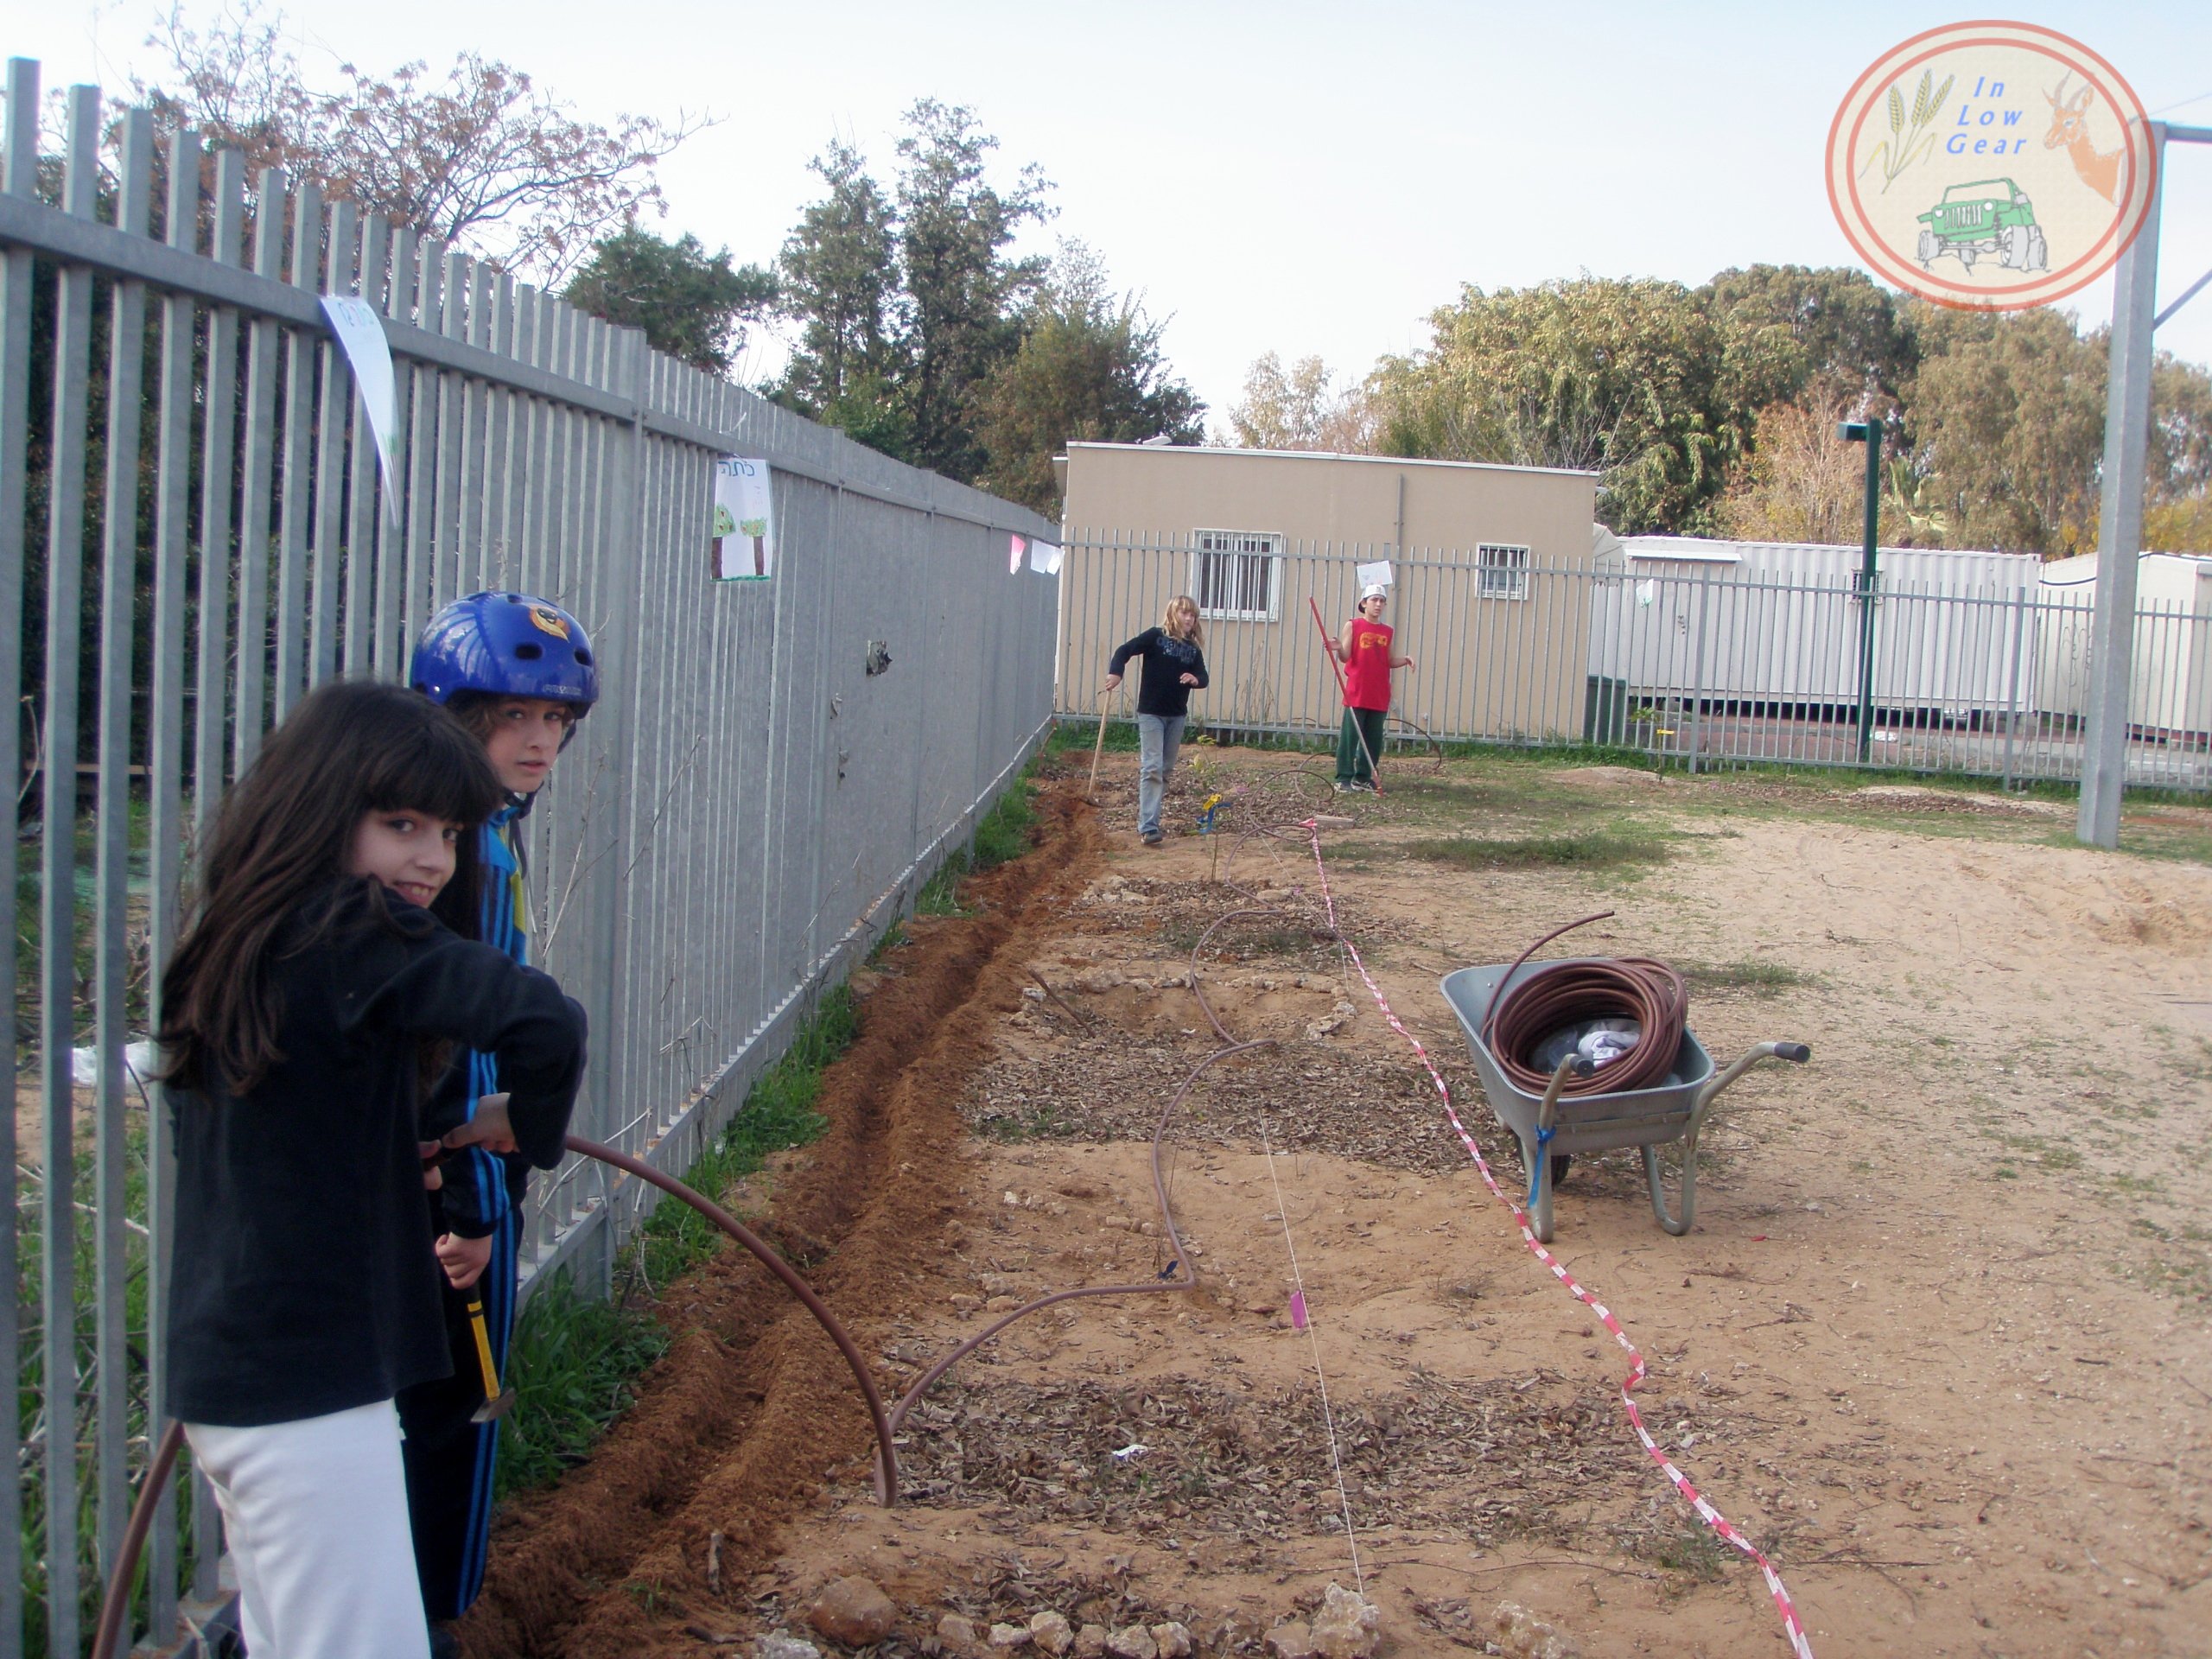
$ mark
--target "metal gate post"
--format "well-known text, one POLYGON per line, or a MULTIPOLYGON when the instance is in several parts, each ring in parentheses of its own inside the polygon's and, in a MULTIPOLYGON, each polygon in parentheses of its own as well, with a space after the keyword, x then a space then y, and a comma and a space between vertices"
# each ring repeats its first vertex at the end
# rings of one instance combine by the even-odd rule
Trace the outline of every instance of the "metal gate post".
POLYGON ((2150 416, 2156 278, 2167 128, 2164 123, 2147 123, 2152 178, 2149 207, 2141 230, 2117 262, 2098 543, 2099 564, 2094 594, 2087 719, 2076 835, 2081 842, 2116 849, 2126 766, 2145 469, 2150 416))

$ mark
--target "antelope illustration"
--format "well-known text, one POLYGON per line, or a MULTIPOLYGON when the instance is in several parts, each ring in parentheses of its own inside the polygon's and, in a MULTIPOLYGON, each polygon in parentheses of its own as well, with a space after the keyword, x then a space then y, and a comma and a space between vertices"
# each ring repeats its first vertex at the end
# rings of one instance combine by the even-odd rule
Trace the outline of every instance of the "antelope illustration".
POLYGON ((2072 99, 2063 97, 2070 70, 2056 90, 2044 92, 2054 111, 2052 124, 2044 139, 2045 149, 2065 148, 2081 180, 2109 201, 2116 200, 2121 151, 2099 152, 2088 134, 2085 117, 2094 96, 2094 89, 2085 86, 2072 99))

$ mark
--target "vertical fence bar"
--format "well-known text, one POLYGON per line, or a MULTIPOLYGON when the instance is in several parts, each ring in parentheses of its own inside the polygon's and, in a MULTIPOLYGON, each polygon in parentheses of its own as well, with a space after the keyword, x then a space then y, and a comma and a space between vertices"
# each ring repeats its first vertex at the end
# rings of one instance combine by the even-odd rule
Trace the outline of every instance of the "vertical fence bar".
MULTIPOLYGON (((270 529, 276 454, 275 402, 280 328, 273 320, 257 315, 248 327, 248 360, 238 580, 237 684, 232 737, 233 777, 242 775, 256 753, 265 726, 269 633, 270 529)), ((283 171, 270 168, 260 174, 255 200, 255 270, 272 281, 281 278, 285 234, 286 182, 283 171)))
MULTIPOLYGON (((127 1433, 132 1365, 126 1319, 130 1266, 126 1209, 128 1159, 123 1067, 125 1025, 134 632, 138 556, 139 467, 144 414, 145 291, 143 283, 123 279, 111 289, 99 639, 96 798, 94 996, 95 1106, 95 1356, 96 1557, 103 1569, 117 1559, 130 1501, 127 1433)), ((149 234, 153 188, 152 120, 147 111, 133 109, 123 118, 117 195, 118 228, 133 238, 149 234)))
MULTIPOLYGON (((7 709, 0 721, 0 775, 12 792, 20 789, 23 611, 29 416, 33 257, 27 249, 0 250, 0 696, 7 709)), ((23 1630, 22 1445, 20 1410, 0 1413, 0 1455, 6 1475, 0 1478, 0 1653, 18 1650, 23 1630)), ((0 130, 0 191, 17 199, 35 196, 38 162, 39 73, 35 61, 15 57, 8 61, 4 132, 0 130)), ((9 1288, 5 1306, 0 1306, 0 1374, 16 1387, 22 1374, 17 1193, 20 1190, 17 1114, 10 1110, 0 1117, 0 1155, 4 1157, 10 1200, 0 1209, 0 1281, 9 1288)), ((17 835, 0 836, 0 908, 11 941, 19 937, 17 835)), ((0 1005, 14 1022, 17 1006, 16 950, 0 950, 0 1005)), ((10 1054, 15 1071, 21 1072, 19 1027, 11 1023, 10 1054)))
MULTIPOLYGON (((320 375, 314 516, 313 588, 309 614, 308 686, 318 685, 337 671, 341 568, 345 551, 340 529, 348 450, 348 414, 359 403, 352 395, 351 375, 334 340, 323 339, 315 350, 320 375)), ((327 257, 321 291, 331 296, 358 292, 353 264, 359 251, 356 206, 342 199, 330 208, 327 257)), ((372 448, 364 423, 353 444, 354 454, 372 448)))
MULTIPOLYGON (((307 550, 312 459, 315 367, 319 342, 316 333, 297 327, 287 329, 275 626, 275 679, 271 721, 282 721, 303 690, 307 638, 304 625, 307 585, 307 550)), ((294 201, 289 281, 299 289, 314 292, 321 260, 321 204, 320 190, 311 182, 302 182, 294 201)))
MULTIPOLYGON (((188 297, 172 295, 164 300, 161 365, 148 761, 150 784, 147 1007, 149 1033, 159 1032, 162 1010, 161 971, 176 942, 181 866, 187 832, 181 787, 186 716, 185 666, 195 306, 188 297)), ((170 1286, 166 1248, 175 1188, 174 1147, 162 1084, 154 1083, 147 1104, 147 1226, 150 1242, 147 1303, 147 1421, 150 1430, 165 1417, 167 1383, 166 1325, 170 1286)), ((177 1492, 175 1485, 155 1513, 148 1540, 149 1635, 157 1646, 173 1640, 177 1623, 177 1492)), ((170 139, 166 226, 168 246, 194 251, 200 195, 200 150, 196 133, 181 130, 170 139)))
MULTIPOLYGON (((468 388, 467 377, 454 372, 441 372, 436 378, 436 458, 434 470, 435 504, 431 526, 430 582, 426 610, 410 630, 410 638, 417 637, 429 616, 456 595, 461 559, 459 535, 464 515, 461 503, 461 452, 468 388)), ((464 339, 472 263, 457 250, 446 251, 440 288, 442 303, 435 327, 449 341, 464 339)))
MULTIPOLYGON (((88 268, 63 266, 57 277, 54 340, 54 380, 48 536, 48 580, 41 843, 40 1038, 42 1107, 41 1306, 43 1319, 43 1441, 48 1641, 56 1654, 74 1654, 79 1646, 77 1429, 78 1391, 74 1210, 75 1166, 73 1076, 76 920, 74 836, 79 729, 79 703, 92 283, 88 268)), ((77 219, 94 219, 99 175, 99 92, 79 85, 67 91, 63 210, 77 219)))
MULTIPOLYGON (((198 619, 199 628, 194 713, 194 843, 201 845, 220 792, 226 746, 226 688, 231 677, 227 620, 231 605, 232 537, 234 518, 239 316, 232 308, 214 306, 208 310, 198 619)), ((226 149, 215 156, 210 257, 219 264, 235 264, 239 259, 245 222, 245 163, 238 151, 226 149)))
MULTIPOLYGON (((346 525, 344 546, 344 673, 360 677, 372 670, 372 627, 375 574, 376 498, 379 485, 377 444, 360 398, 352 385, 350 370, 340 373, 340 396, 353 429, 346 491, 346 525)), ((371 213, 363 219, 359 230, 358 281, 352 290, 373 306, 380 304, 387 276, 388 226, 383 215, 371 213)))
MULTIPOLYGON (((394 677, 405 672, 410 648, 428 621, 435 584, 435 534, 439 510, 435 490, 437 422, 442 376, 429 365, 417 362, 410 372, 414 397, 405 488, 405 566, 394 677)), ((420 245, 414 297, 417 325, 428 332, 437 332, 443 247, 435 238, 425 238, 420 245)))
MULTIPOLYGON (((377 677, 396 680, 405 674, 411 638, 405 633, 409 613, 405 583, 410 535, 410 477, 416 462, 415 418, 420 409, 420 371, 401 363, 395 365, 395 403, 391 469, 379 479, 377 561, 371 667, 377 677)), ((417 249, 415 230, 406 226, 392 227, 385 313, 391 321, 412 321, 415 301, 417 249)))

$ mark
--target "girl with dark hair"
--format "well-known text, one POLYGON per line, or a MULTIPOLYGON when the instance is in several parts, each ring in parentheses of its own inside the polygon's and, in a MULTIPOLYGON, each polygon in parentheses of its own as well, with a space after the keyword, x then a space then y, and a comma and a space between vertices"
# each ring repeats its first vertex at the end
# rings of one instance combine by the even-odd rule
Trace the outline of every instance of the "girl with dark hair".
POLYGON ((442 917, 473 932, 477 906, 474 830, 501 798, 482 748, 442 709, 400 686, 338 683, 306 697, 224 802, 207 853, 199 909, 164 974, 161 1038, 178 1154, 167 1409, 183 1422, 196 1464, 214 1485, 238 1573, 248 1654, 351 1659, 423 1659, 429 1640, 415 1576, 395 1394, 451 1369, 423 1185, 419 1116, 424 1086, 461 1046, 497 1055, 518 1148, 541 1167, 557 1162, 583 1063, 583 1014, 550 980, 448 930, 442 917))

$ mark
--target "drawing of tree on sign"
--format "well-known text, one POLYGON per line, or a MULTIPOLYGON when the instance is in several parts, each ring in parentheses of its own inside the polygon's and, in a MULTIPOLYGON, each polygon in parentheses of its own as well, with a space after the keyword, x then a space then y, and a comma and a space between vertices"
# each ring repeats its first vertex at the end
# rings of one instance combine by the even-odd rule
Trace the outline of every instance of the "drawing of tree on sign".
POLYGON ((1899 87, 1892 86, 1886 95, 1891 136, 1878 143, 1859 173, 1861 178, 1878 162, 1885 172, 1884 194, 1896 179, 1916 162, 1926 159, 1936 143, 1936 134, 1929 130, 1954 84, 1955 77, 1948 75, 1939 88, 1932 84, 1932 70, 1923 71, 1911 108, 1910 122, 1899 87))

